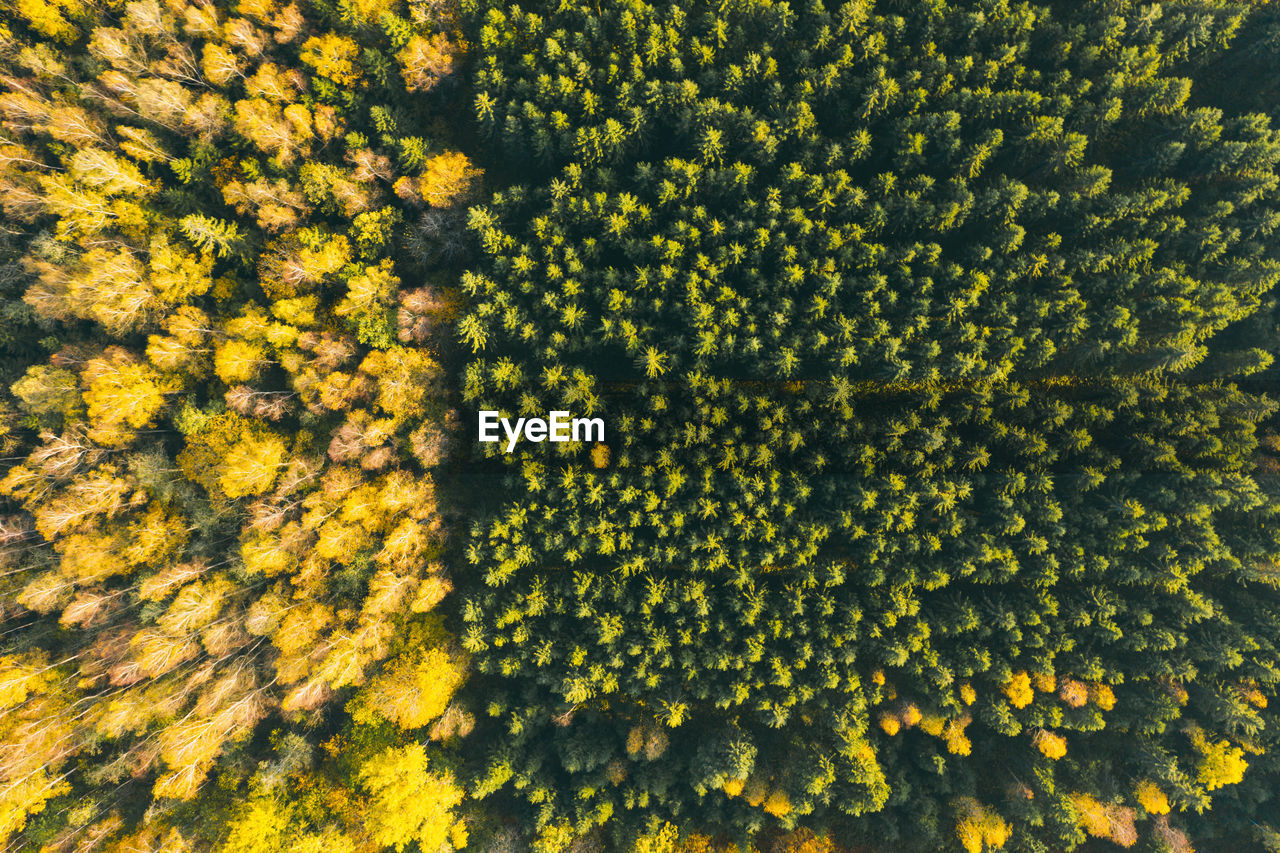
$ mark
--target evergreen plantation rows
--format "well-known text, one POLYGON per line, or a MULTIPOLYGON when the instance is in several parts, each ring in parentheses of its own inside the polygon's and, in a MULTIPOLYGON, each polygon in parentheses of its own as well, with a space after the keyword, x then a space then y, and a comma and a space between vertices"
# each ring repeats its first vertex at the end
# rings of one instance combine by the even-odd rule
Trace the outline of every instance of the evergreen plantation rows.
POLYGON ((0 403, 0 829, 9 850, 264 853, 412 851, 715 853, 1280 850, 1280 413, 1274 400, 1280 332, 1280 9, 1269 3, 1214 0, 1164 3, 899 0, 556 3, 497 0, 19 0, 0 28, 1 398, 0 403), (474 441, 477 410, 534 418, 558 410, 605 419, 605 442, 501 445, 474 441))

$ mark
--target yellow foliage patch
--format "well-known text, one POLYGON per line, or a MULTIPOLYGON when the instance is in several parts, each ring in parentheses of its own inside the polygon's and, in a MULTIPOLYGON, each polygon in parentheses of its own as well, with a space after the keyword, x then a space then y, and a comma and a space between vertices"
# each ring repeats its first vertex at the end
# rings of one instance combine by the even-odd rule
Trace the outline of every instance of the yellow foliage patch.
POLYGON ((359 46, 352 40, 334 33, 309 38, 303 45, 303 49, 300 59, 309 65, 321 76, 329 79, 340 86, 352 86, 362 78, 356 64, 359 53, 359 46))
POLYGON ((606 467, 609 463, 611 454, 610 448, 606 445, 602 443, 598 443, 591 449, 591 459, 593 467, 598 469, 606 467))
POLYGON ((1053 673, 1035 673, 1030 676, 1034 687, 1038 692, 1047 693, 1051 693, 1056 690, 1057 680, 1053 673))
POLYGON ((981 853, 985 849, 998 849, 1003 847, 1008 840, 1010 827, 994 810, 984 806, 975 799, 966 796, 954 804, 957 819, 956 836, 967 853, 981 853))
POLYGON ((765 812, 778 817, 789 814, 793 809, 792 805, 786 793, 776 790, 771 792, 765 800, 763 806, 765 812))
POLYGON ((1116 698, 1113 690, 1109 685, 1097 683, 1089 685, 1089 695, 1094 704, 1103 710, 1110 710, 1114 708, 1116 702, 1116 698))
POLYGON ((1135 788, 1135 797, 1138 802, 1149 814, 1158 815, 1170 813, 1170 805, 1167 797, 1153 781, 1143 779, 1135 788))
POLYGON ((1067 755, 1067 743, 1065 737, 1043 730, 1038 730, 1033 737, 1033 743, 1041 753, 1053 760, 1057 760, 1067 755))
POLYGON ((1024 671, 1018 671, 1003 686, 1002 690, 1014 708, 1023 708, 1030 704, 1034 698, 1030 676, 1024 671))
POLYGON ((1197 745, 1203 756, 1197 768, 1197 780, 1209 791, 1225 786, 1240 783, 1248 766, 1241 748, 1230 744, 1227 740, 1223 739, 1212 744, 1206 743, 1201 735, 1201 742, 1197 745))
POLYGON ((433 207, 448 207, 465 199, 470 193, 475 183, 482 173, 479 169, 473 167, 469 158, 457 151, 449 151, 431 158, 427 162, 419 182, 419 190, 423 198, 433 207))

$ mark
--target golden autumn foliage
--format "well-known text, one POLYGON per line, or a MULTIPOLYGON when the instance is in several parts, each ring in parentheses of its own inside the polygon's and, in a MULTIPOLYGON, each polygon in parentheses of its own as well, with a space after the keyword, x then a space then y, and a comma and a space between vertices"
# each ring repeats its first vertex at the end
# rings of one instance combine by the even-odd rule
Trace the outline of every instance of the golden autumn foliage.
POLYGON ((674 824, 667 822, 663 822, 655 824, 647 831, 642 833, 637 836, 631 846, 631 853, 676 853, 680 848, 680 835, 678 827, 674 824))
POLYGON ((802 828, 781 835, 771 843, 768 849, 770 853, 836 853, 837 847, 829 834, 818 834, 807 828, 802 828))
POLYGON ((1193 742, 1201 757, 1196 767, 1197 781, 1207 789, 1211 791, 1224 786, 1237 784, 1241 782, 1249 765, 1241 748, 1233 745, 1225 739, 1219 739, 1211 742, 1197 730, 1193 735, 1193 742))
POLYGON ((241 808, 232 824, 223 848, 225 853, 271 853, 284 848, 289 831, 293 808, 279 797, 267 796, 254 799, 241 808))
POLYGON ((429 36, 415 34, 396 55, 408 91, 427 92, 443 78, 454 72, 457 61, 458 48, 445 33, 436 33, 429 36))
POLYGON ((764 811, 776 817, 781 817, 790 814, 793 808, 790 799, 786 793, 776 789, 771 791, 764 801, 763 806, 764 811))
POLYGON ((469 158, 460 152, 452 151, 435 156, 428 160, 418 188, 422 198, 433 207, 447 207, 463 201, 472 191, 481 174, 479 170, 473 167, 469 158))
POLYGON ((448 639, 438 627, 433 630, 411 633, 412 640, 405 651, 387 661, 377 675, 372 678, 357 700, 356 719, 367 719, 376 714, 391 720, 403 729, 417 729, 428 725, 444 714, 465 676, 465 657, 443 645, 448 639))
POLYGON ((1138 840, 1134 809, 1114 803, 1105 803, 1087 794, 1074 793, 1068 799, 1075 813, 1077 823, 1088 835, 1109 840, 1121 847, 1132 847, 1138 840))
POLYGON ((1170 810, 1170 804, 1166 795, 1155 783, 1149 780, 1141 780, 1136 787, 1134 795, 1136 800, 1149 814, 1156 815, 1168 814, 1170 810))
POLYGON ((591 460, 593 467, 599 469, 608 467, 611 456, 611 452, 609 446, 603 443, 596 443, 591 450, 591 460))
POLYGON ((1064 677, 1060 682, 1058 697, 1068 706, 1074 708, 1082 707, 1087 703, 1089 694, 1088 686, 1080 681, 1064 677))
POLYGON ((425 850, 438 850, 453 839, 465 842, 465 831, 452 812, 463 799, 463 791, 450 774, 432 771, 422 744, 414 743, 404 747, 388 749, 365 763, 359 771, 360 784, 372 797, 372 808, 366 813, 365 824, 376 843, 401 851, 412 842, 425 850))
POLYGON ((972 749, 972 742, 965 733, 965 728, 972 722, 972 718, 967 713, 960 717, 948 721, 942 732, 942 737, 946 744, 949 753, 957 755, 966 756, 970 754, 972 749))
POLYGON ((166 397, 180 387, 174 379, 167 377, 118 348, 109 348, 102 356, 89 360, 81 374, 86 386, 83 397, 86 404, 90 438, 103 444, 119 446, 134 440, 137 430, 153 425, 160 411, 168 405, 166 397))
POLYGON ((70 42, 78 35, 79 29, 73 22, 85 13, 85 5, 78 0, 18 0, 16 10, 36 31, 61 42, 70 42))
POLYGON ((1108 685, 1096 683, 1089 686, 1089 696, 1091 701, 1103 710, 1111 710, 1115 707, 1116 701, 1113 689, 1108 685))
POLYGON ((1020 671, 1013 674, 1009 680, 1004 684, 1002 689, 1010 704, 1015 708, 1024 708, 1033 701, 1034 697, 1030 676, 1024 671, 1020 671))
POLYGON ((56 761, 74 748, 75 734, 72 711, 62 684, 65 673, 59 671, 55 662, 40 654, 0 657, 0 831, 0 837, 6 838, 22 826, 28 817, 43 811, 48 801, 71 790, 66 778, 49 766, 50 760, 56 761))
MULTIPOLYGON (((461 791, 444 771, 422 780, 407 802, 424 810, 408 829, 363 816, 366 803, 391 796, 389 759, 335 787, 307 774, 308 748, 293 745, 273 764, 220 765, 231 751, 261 751, 254 734, 264 722, 305 731, 335 696, 370 711, 366 727, 381 731, 387 719, 439 742, 467 734, 476 718, 454 698, 468 662, 438 623, 424 634, 420 627, 453 588, 440 557, 444 535, 431 480, 410 450, 412 433, 449 431, 437 357, 397 338, 402 275, 424 271, 397 241, 406 218, 391 187, 397 180, 423 181, 427 158, 408 159, 374 130, 369 110, 403 88, 392 56, 411 42, 442 52, 407 52, 420 74, 449 74, 456 43, 403 1, 361 0, 326 18, 307 5, 275 0, 141 0, 93 5, 72 0, 22 0, 0 30, 0 204, 13 226, 3 262, 21 275, 3 297, 47 340, 19 365, 0 410, 0 445, 13 458, 0 477, 0 610, 60 644, 54 659, 0 655, 0 837, 20 848, 37 831, 51 849, 194 850, 177 830, 141 816, 236 789, 246 805, 232 814, 226 849, 358 853, 373 836, 460 847, 468 832, 456 818, 438 832, 432 821, 455 806, 461 791), (368 53, 385 42, 380 26, 397 21, 408 30, 371 80, 368 53), (10 442, 10 423, 22 419, 22 442, 10 442), (74 790, 83 803, 46 805, 74 790)), ((431 173, 438 189, 461 201, 478 173, 465 159, 431 173)), ((457 305, 410 299, 417 322, 431 324, 457 305)))
POLYGON ((1067 742, 1065 737, 1040 728, 1033 736, 1033 744, 1042 754, 1051 759, 1057 760, 1067 755, 1067 742))
POLYGON ((936 714, 924 714, 920 719, 918 724, 922 732, 933 737, 937 737, 941 736, 946 725, 947 721, 943 716, 936 714))
POLYGON ((264 492, 273 485, 285 464, 287 449, 282 439, 255 421, 232 413, 227 413, 216 417, 201 419, 198 426, 192 429, 187 447, 177 458, 190 480, 202 483, 212 494, 235 499, 264 492))
POLYGON ((995 811, 972 798, 962 798, 954 803, 953 807, 956 817, 955 836, 967 853, 981 853, 986 850, 1003 848, 1009 837, 1010 827, 995 811))
POLYGON ((1255 682, 1247 681, 1240 686, 1240 692, 1247 702, 1254 707, 1260 709, 1266 709, 1268 706, 1268 700, 1265 694, 1260 690, 1255 682))
POLYGON ((301 57, 302 61, 314 68, 316 73, 331 80, 341 86, 351 86, 361 79, 361 73, 357 67, 358 47, 352 39, 333 33, 315 36, 304 42, 301 57))

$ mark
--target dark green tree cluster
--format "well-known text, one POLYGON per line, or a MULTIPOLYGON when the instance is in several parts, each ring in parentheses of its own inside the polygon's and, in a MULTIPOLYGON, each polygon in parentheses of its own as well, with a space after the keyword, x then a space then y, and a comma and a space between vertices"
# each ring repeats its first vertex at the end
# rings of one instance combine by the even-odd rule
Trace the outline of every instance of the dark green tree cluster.
POLYGON ((1280 138, 1264 110, 1275 15, 1234 3, 849 3, 511 4, 493 1, 465 6, 475 41, 475 109, 496 169, 510 168, 510 186, 470 213, 484 261, 463 279, 470 302, 457 334, 476 353, 464 372, 466 401, 514 418, 561 410, 604 417, 608 436, 598 445, 484 445, 506 488, 470 536, 463 641, 482 677, 489 749, 475 793, 527 814, 542 851, 592 833, 627 839, 654 817, 727 838, 801 825, 871 849, 1058 851, 1101 840, 1147 850, 1275 845, 1277 652, 1280 648, 1280 458, 1263 389, 1277 344, 1273 289, 1280 277, 1280 138))
POLYGON ((500 335, 526 347, 551 369, 589 342, 610 345, 652 377, 707 368, 765 379, 837 375, 883 381, 980 382, 1027 376, 1185 368, 1201 359, 1206 338, 1251 312, 1277 275, 1268 247, 1275 136, 1261 115, 1230 116, 1188 103, 1192 82, 1168 70, 1194 44, 1226 38, 1238 18, 1192 7, 1169 19, 1133 6, 1128 17, 1091 4, 1062 22, 1030 7, 883 9, 851 2, 832 12, 798 14, 785 3, 737 7, 719 14, 688 8, 623 7, 602 17, 583 7, 571 22, 499 7, 482 12, 487 67, 478 71, 476 109, 509 160, 524 156, 547 173, 545 185, 517 186, 474 215, 473 226, 501 264, 470 283, 477 301, 463 331, 477 346, 500 335))

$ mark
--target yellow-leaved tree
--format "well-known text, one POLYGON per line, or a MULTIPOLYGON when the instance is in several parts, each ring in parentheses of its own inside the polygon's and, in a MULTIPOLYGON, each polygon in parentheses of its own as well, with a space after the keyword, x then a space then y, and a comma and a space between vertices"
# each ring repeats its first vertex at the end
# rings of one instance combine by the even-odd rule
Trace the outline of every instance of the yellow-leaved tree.
POLYGON ((358 779, 371 798, 371 805, 365 815, 365 825, 376 844, 402 851, 412 843, 422 850, 437 850, 463 847, 466 843, 466 825, 456 817, 453 810, 463 801, 464 792, 450 772, 431 770, 425 748, 420 742, 397 748, 390 748, 372 757, 360 767, 358 779))

